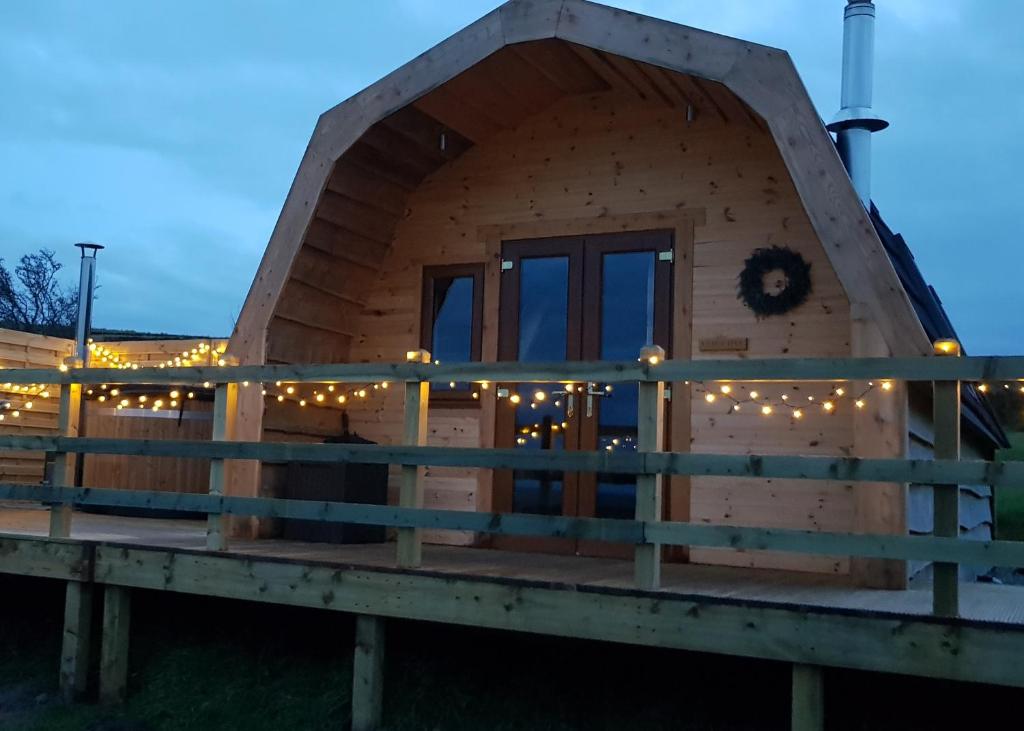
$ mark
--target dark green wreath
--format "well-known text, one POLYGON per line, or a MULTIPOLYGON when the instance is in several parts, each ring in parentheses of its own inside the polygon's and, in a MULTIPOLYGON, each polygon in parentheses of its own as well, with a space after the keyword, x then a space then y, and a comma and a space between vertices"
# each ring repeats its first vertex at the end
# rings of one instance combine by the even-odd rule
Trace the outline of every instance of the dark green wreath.
POLYGON ((766 317, 785 313, 797 307, 806 300, 812 288, 810 274, 811 265, 805 261, 801 255, 785 247, 773 246, 769 248, 759 248, 745 261, 744 268, 739 276, 738 297, 760 317, 766 317), (777 294, 767 294, 764 289, 764 275, 775 270, 782 271, 786 279, 786 287, 777 294))

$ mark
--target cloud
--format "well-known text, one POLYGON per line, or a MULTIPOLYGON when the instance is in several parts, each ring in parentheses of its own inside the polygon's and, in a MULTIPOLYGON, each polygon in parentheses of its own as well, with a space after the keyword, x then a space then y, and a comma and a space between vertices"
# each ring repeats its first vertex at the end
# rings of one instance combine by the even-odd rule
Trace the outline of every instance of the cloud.
MULTIPOLYGON (((103 294, 97 308, 100 325, 224 334, 241 303, 318 115, 498 5, 497 0, 396 0, 373 3, 222 0, 216 3, 52 0, 46 3, 0 3, 0 256, 10 258, 45 243, 74 260, 69 244, 87 237, 109 244, 99 263, 103 294)), ((1024 74, 1024 39, 1015 21, 1019 4, 1008 0, 879 0, 875 108, 894 124, 875 138, 875 198, 891 226, 905 234, 928 280, 939 290, 966 343, 976 352, 1020 351, 1020 342, 1003 315, 1024 311, 1024 297, 1015 273, 1020 237, 1017 216, 1024 190, 1019 171, 1024 142, 1017 129, 1024 110, 1018 79, 1024 74)), ((619 0, 617 6, 789 50, 823 118, 830 118, 838 107, 843 0, 619 0)))

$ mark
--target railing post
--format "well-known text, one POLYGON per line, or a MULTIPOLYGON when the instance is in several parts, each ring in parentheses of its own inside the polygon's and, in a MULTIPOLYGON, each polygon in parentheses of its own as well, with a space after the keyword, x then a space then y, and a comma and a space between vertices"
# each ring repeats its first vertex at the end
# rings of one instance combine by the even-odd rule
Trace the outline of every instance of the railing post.
POLYGON ((69 580, 66 587, 64 621, 60 667, 59 688, 65 701, 70 702, 79 699, 87 690, 91 643, 93 583, 69 580))
POLYGON ((824 727, 824 695, 823 672, 821 667, 801 664, 792 664, 791 714, 791 731, 821 731, 824 727))
MULTIPOLYGON (((662 450, 664 419, 664 382, 649 382, 639 382, 637 432, 637 448, 639 452, 656 452, 662 450)), ((637 476, 635 517, 637 521, 652 522, 662 520, 662 476, 658 474, 641 474, 637 476)), ((656 589, 660 586, 661 559, 661 544, 644 543, 636 546, 634 560, 635 582, 639 589, 656 589)), ((640 356, 642 361, 651 365, 656 365, 665 359, 664 350, 658 346, 648 346, 642 349, 640 356)))
MULTIPOLYGON (((219 383, 216 387, 213 414, 212 441, 226 441, 229 436, 229 420, 232 414, 237 393, 237 384, 219 383)), ((208 518, 206 550, 215 551, 224 551, 227 545, 224 516, 218 513, 209 513, 208 518)), ((223 459, 213 458, 210 463, 209 492, 210 496, 223 496, 225 491, 225 468, 223 459)))
POLYGON ((385 621, 382 617, 365 615, 356 615, 355 644, 353 658, 352 719, 352 731, 376 731, 380 728, 383 714, 383 691, 385 647, 385 621))
POLYGON ((105 703, 119 703, 124 702, 127 690, 131 589, 112 584, 105 587, 101 647, 99 692, 100 700, 105 703))
MULTIPOLYGON (((62 384, 60 389, 58 423, 58 437, 78 437, 81 402, 81 384, 62 384)), ((55 503, 51 506, 50 515, 49 536, 55 538, 67 538, 71 534, 72 506, 68 503, 55 503)), ((54 452, 54 459, 50 479, 51 486, 68 487, 73 479, 75 455, 62 451, 54 452)), ((81 361, 74 358, 65 359, 65 364, 73 368, 81 366, 81 361)))
MULTIPOLYGON (((426 442, 430 383, 426 381, 410 381, 405 383, 403 446, 424 446, 426 442)), ((422 559, 422 540, 420 528, 399 527, 397 534, 397 562, 400 567, 409 568, 419 567, 422 559)), ((407 508, 423 508, 423 468, 413 465, 402 465, 399 501, 399 506, 407 508)), ((430 363, 430 353, 423 349, 406 353, 407 361, 413 363, 430 363)))
MULTIPOLYGON (((933 450, 935 459, 959 460, 961 436, 961 381, 935 381, 933 387, 933 450)), ((955 617, 959 615, 959 565, 954 563, 935 562, 933 566, 933 611, 935 615, 955 617)), ((933 532, 935 536, 959 538, 960 519, 959 514, 959 485, 933 485, 933 532)), ((958 357, 961 351, 958 342, 951 340, 940 340, 935 343, 936 355, 958 357)))

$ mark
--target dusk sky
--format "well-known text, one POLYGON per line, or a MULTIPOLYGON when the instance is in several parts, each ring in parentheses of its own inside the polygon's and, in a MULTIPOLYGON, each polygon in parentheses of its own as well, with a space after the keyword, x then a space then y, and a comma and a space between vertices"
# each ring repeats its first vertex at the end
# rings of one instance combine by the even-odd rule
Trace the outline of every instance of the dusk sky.
MULTIPOLYGON (((93 240, 109 247, 100 256, 96 326, 219 336, 230 332, 318 115, 495 7, 495 0, 380 0, 376 2, 197 2, 21 2, 0 3, 0 256, 9 263, 40 247, 53 248, 68 266, 68 284, 77 277, 75 241, 93 240)), ((1024 289, 1021 285, 1024 137, 1024 42, 1017 1, 1001 0, 878 0, 875 108, 893 127, 875 136, 873 196, 891 227, 905 235, 928 281, 938 290, 967 347, 975 354, 1024 352, 1018 319, 1024 311, 1024 289)), ((618 0, 616 6, 789 50, 822 116, 829 119, 838 108, 843 0, 618 0)))

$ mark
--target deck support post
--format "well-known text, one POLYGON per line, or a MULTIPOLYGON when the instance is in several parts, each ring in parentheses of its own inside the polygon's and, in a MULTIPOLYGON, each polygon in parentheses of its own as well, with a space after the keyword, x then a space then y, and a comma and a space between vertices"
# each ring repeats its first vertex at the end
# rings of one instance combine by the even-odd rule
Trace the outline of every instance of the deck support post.
MULTIPOLYGON (((229 438, 229 419, 233 413, 237 395, 237 384, 220 383, 216 385, 213 415, 212 441, 223 441, 229 438)), ((211 551, 224 551, 227 546, 224 516, 218 513, 209 513, 208 518, 206 548, 211 551)), ((210 460, 209 494, 213 496, 223 496, 225 491, 225 467, 224 460, 215 458, 210 460)))
POLYGON ((385 621, 382 617, 366 615, 356 615, 355 644, 353 661, 352 722, 352 731, 375 731, 380 727, 382 719, 383 676, 385 649, 385 621))
MULTIPOLYGON (((935 459, 959 460, 961 436, 961 385, 959 381, 935 381, 933 387, 933 447, 935 459)), ((935 562, 933 566, 933 613, 940 616, 955 617, 959 615, 959 567, 957 563, 935 562)), ((934 485, 933 490, 933 535, 941 537, 960 537, 959 499, 960 495, 959 485, 934 485)), ((960 356, 960 346, 952 341, 937 341, 935 350, 937 354, 945 356, 960 356)))
POLYGON ((101 646, 99 689, 100 701, 106 703, 120 703, 124 701, 127 687, 130 616, 130 588, 114 585, 107 585, 105 589, 101 646))
MULTIPOLYGON (((64 384, 60 388, 58 422, 58 435, 64 437, 77 437, 80 414, 82 388, 80 384, 64 384)), ((66 538, 71 536, 72 506, 67 503, 54 503, 50 510, 49 536, 53 538, 66 538)), ((52 470, 50 476, 50 484, 57 486, 70 486, 75 474, 74 466, 76 455, 65 452, 55 452, 52 470)), ((71 358, 70 366, 78 366, 82 362, 71 358)))
POLYGON ((791 731, 822 731, 824 727, 824 693, 823 672, 822 668, 818 666, 799 664, 792 664, 792 675, 791 731))
POLYGON ((90 659, 91 641, 93 584, 72 580, 67 582, 65 600, 64 622, 60 666, 59 686, 63 699, 67 702, 75 701, 82 697, 87 690, 90 659))
MULTIPOLYGON (((638 395, 637 448, 639 452, 656 452, 662 450, 664 429, 664 382, 640 382, 638 395)), ((635 516, 637 521, 652 522, 662 520, 662 476, 658 474, 639 474, 637 478, 635 516)), ((636 546, 634 560, 635 582, 639 589, 656 589, 660 586, 661 563, 661 544, 645 542, 636 546)), ((642 349, 640 356, 642 361, 654 366, 663 361, 665 356, 664 350, 658 346, 648 346, 642 349)))
MULTIPOLYGON (((424 446, 426 442, 430 383, 425 381, 410 381, 405 384, 404 420, 402 445, 413 446, 424 446)), ((397 529, 397 562, 399 567, 412 568, 420 566, 422 559, 422 532, 421 528, 401 527, 397 529)), ((402 465, 399 501, 400 506, 406 508, 423 508, 423 468, 413 465, 402 465)), ((430 353, 424 350, 407 352, 407 361, 417 363, 430 363, 430 353)))

